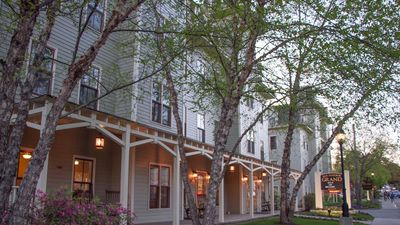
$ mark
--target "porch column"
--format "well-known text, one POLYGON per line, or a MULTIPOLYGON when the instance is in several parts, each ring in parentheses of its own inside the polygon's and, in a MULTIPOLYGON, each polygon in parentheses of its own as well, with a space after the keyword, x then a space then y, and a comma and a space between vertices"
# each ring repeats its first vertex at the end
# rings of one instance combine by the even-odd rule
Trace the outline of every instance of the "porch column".
POLYGON ((250 166, 250 180, 249 178, 250 186, 250 217, 253 218, 254 218, 254 196, 253 198, 254 187, 253 170, 253 163, 251 163, 250 166))
MULTIPOLYGON (((219 188, 219 222, 224 222, 224 191, 224 178, 222 178, 219 188)), ((222 162, 222 171, 224 167, 224 162, 222 162)))
POLYGON ((274 204, 275 206, 274 201, 274 176, 273 171, 272 169, 271 180, 271 202, 270 200, 271 208, 271 214, 274 215, 274 204))
MULTIPOLYGON (((47 186, 48 167, 48 162, 49 154, 47 154, 46 159, 44 163, 44 165, 39 177, 38 184, 37 182, 36 190, 40 190, 44 192, 46 192, 47 186)), ((40 133, 41 135, 43 133, 45 126, 46 119, 49 111, 51 107, 51 104, 46 101, 45 106, 41 114, 41 118, 40 133)))
POLYGON ((181 194, 180 187, 181 182, 180 181, 180 158, 178 146, 176 146, 175 149, 176 155, 174 160, 173 167, 174 171, 173 172, 173 183, 174 181, 173 189, 174 187, 173 196, 173 225, 179 225, 180 223, 180 198, 181 194))
MULTIPOLYGON (((129 176, 129 188, 128 195, 130 200, 129 207, 130 205, 130 209, 133 213, 135 211, 134 209, 135 203, 134 205, 135 199, 135 176, 136 156, 136 149, 134 146, 130 151, 129 158, 130 156, 130 162, 129 169, 130 167, 129 176)), ((136 141, 135 136, 132 141, 136 141)))
POLYGON ((123 143, 124 141, 124 146, 121 147, 121 168, 120 189, 120 203, 122 207, 127 208, 128 199, 128 195, 129 181, 128 183, 129 177, 129 161, 130 141, 130 124, 126 124, 126 132, 123 133, 122 137, 123 143))

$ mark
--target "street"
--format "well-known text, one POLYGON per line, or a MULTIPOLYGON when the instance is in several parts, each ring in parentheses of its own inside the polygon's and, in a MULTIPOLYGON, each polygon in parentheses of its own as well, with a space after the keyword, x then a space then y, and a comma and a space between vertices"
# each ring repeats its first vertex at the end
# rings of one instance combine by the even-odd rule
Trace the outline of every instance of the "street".
POLYGON ((400 199, 397 199, 392 203, 390 199, 386 201, 385 202, 382 198, 381 200, 382 204, 382 208, 380 209, 375 209, 363 210, 361 211, 366 212, 370 214, 375 217, 374 221, 373 221, 372 225, 400 225, 400 199))

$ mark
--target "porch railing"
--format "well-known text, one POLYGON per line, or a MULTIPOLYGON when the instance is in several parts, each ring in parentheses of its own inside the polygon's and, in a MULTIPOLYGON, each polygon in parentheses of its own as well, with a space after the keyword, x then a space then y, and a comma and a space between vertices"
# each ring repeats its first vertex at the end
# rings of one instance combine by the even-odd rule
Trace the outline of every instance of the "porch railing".
POLYGON ((106 203, 116 204, 117 203, 120 201, 120 191, 107 190, 105 191, 106 193, 106 203))

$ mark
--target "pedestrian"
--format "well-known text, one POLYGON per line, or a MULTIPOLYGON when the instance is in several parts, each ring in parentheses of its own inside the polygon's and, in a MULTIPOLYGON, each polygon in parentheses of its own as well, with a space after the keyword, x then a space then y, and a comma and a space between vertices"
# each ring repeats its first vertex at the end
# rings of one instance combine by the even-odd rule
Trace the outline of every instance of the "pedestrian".
POLYGON ((384 191, 384 201, 387 201, 388 197, 388 192, 386 191, 384 191))
POLYGON ((394 197, 395 197, 393 192, 391 192, 390 195, 391 203, 395 202, 394 201, 394 197))

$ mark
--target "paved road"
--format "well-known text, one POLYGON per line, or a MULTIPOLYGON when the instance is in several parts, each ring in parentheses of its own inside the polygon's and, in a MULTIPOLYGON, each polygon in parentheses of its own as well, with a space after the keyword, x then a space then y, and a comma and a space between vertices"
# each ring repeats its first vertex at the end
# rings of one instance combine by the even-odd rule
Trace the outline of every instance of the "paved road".
POLYGON ((382 205, 382 209, 378 209, 362 210, 374 216, 375 218, 372 224, 373 225, 400 225, 400 199, 396 199, 393 203, 389 200, 385 201, 381 198, 382 205))

